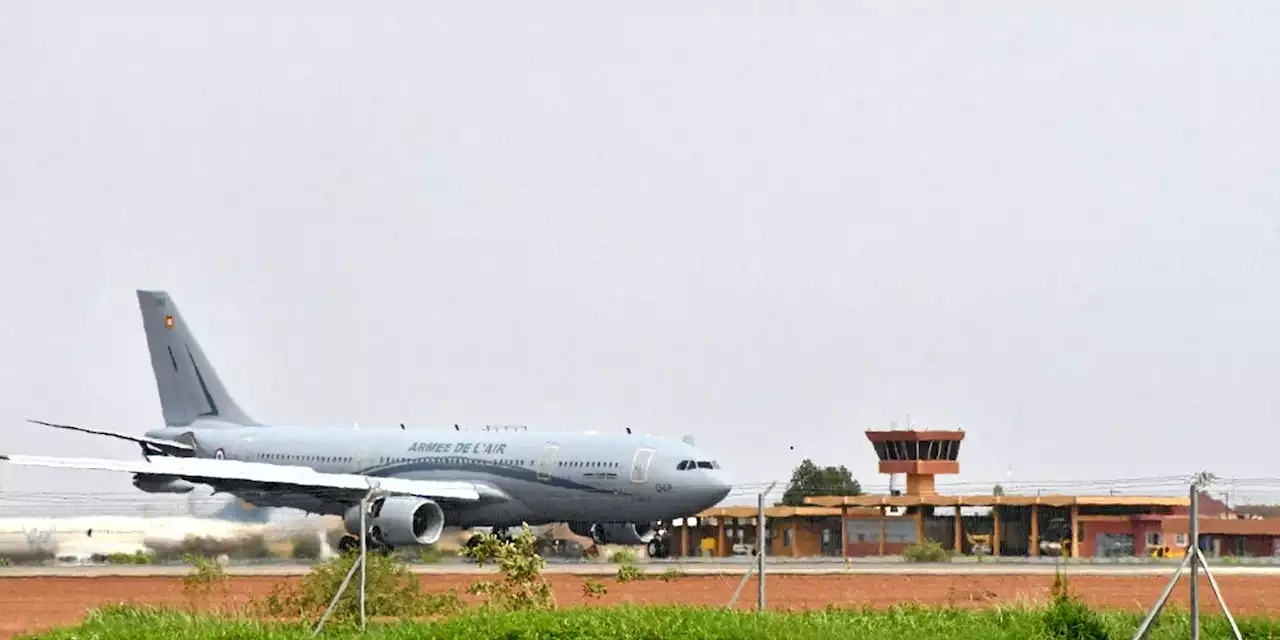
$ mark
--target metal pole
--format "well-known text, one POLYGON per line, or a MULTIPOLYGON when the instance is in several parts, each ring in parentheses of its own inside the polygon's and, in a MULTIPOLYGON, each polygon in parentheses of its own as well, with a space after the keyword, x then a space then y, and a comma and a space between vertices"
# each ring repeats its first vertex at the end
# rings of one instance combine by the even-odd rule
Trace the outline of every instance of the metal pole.
POLYGON ((1198 524, 1199 510, 1198 506, 1199 486, 1199 478, 1192 481, 1190 491, 1189 546, 1187 555, 1192 556, 1190 567, 1190 640, 1199 640, 1199 605, 1198 576, 1200 563, 1199 546, 1199 529, 1198 524))
POLYGON ((1145 638, 1153 622, 1160 613, 1167 602, 1175 587, 1177 582, 1183 571, 1193 559, 1192 554, 1186 554, 1158 599, 1135 633, 1134 640, 1141 640, 1145 638))
POLYGON ((319 634, 325 623, 334 610, 340 597, 353 577, 357 567, 353 564, 331 601, 328 607, 313 632, 312 638, 319 634))
POLYGON ((360 624, 363 632, 366 625, 366 573, 367 551, 367 527, 366 520, 369 507, 369 501, 367 496, 360 502, 360 539, 361 543, 359 563, 360 567, 360 583, 359 590, 360 612, 360 624))
POLYGON ((766 529, 765 520, 765 494, 761 493, 758 497, 758 531, 757 535, 759 541, 757 558, 758 588, 758 610, 763 612, 765 608, 766 597, 765 574, 766 539, 765 534, 766 529))
POLYGON ((748 570, 740 581, 726 608, 732 610, 743 588, 751 575, 756 569, 756 565, 752 564, 748 564, 748 570))
POLYGON ((767 494, 777 485, 776 480, 758 496, 758 521, 757 544, 758 549, 757 558, 758 588, 758 610, 761 612, 765 611, 766 603, 766 583, 765 560, 767 552, 765 502, 767 494))
POLYGON ((1222 595, 1219 587, 1212 573, 1202 552, 1197 547, 1196 552, 1197 559, 1202 565, 1212 591, 1230 625, 1236 640, 1242 640, 1242 635, 1222 595))

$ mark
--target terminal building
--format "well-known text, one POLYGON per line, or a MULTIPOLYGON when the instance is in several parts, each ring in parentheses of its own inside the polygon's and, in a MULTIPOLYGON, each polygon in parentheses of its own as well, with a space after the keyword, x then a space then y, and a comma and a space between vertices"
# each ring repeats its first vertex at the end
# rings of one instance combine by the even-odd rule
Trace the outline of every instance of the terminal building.
MULTIPOLYGON (((906 490, 889 495, 823 496, 805 498, 806 507, 777 506, 766 509, 769 554, 796 557, 829 556, 844 557, 899 556, 921 541, 929 541, 956 554, 1034 557, 1038 556, 1097 557, 1156 557, 1181 554, 1189 532, 1190 497, 1041 495, 942 495, 936 491, 936 476, 959 473, 959 455, 966 432, 957 430, 886 430, 865 432, 879 460, 880 473, 906 475, 906 490)), ((1211 556, 1280 556, 1280 519, 1240 518, 1222 502, 1202 494, 1199 506, 1202 551, 1211 556)), ((756 506, 712 508, 685 522, 676 521, 674 550, 681 555, 723 556, 749 554, 756 548, 756 506)))

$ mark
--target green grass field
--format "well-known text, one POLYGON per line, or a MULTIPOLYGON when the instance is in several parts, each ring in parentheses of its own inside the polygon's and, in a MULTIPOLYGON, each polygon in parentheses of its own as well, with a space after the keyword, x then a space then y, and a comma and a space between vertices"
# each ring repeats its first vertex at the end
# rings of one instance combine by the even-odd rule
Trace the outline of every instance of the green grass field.
MULTIPOLYGON (((831 640, 838 637, 877 640, 987 640, 1088 638, 1092 640, 1130 638, 1142 616, 1128 613, 1096 613, 1079 609, 1054 613, 1053 609, 1002 609, 975 611, 905 607, 887 611, 830 611, 799 613, 737 613, 721 610, 672 607, 592 607, 549 611, 499 612, 469 611, 440 622, 374 622, 365 637, 382 639, 491 640, 735 640, 754 639, 785 640, 831 640)), ((277 623, 194 615, 170 611, 115 607, 91 613, 82 625, 49 633, 19 637, 47 640, 173 640, 277 640, 310 638, 311 626, 305 623, 277 623)), ((1188 637, 1186 613, 1171 611, 1162 616, 1150 638, 1171 640, 1188 637)), ((1239 619, 1245 639, 1280 638, 1280 619, 1239 619)), ((1206 640, 1232 637, 1223 617, 1203 614, 1201 637, 1206 640)), ((326 630, 325 637, 353 637, 356 630, 349 626, 335 626, 326 630)))

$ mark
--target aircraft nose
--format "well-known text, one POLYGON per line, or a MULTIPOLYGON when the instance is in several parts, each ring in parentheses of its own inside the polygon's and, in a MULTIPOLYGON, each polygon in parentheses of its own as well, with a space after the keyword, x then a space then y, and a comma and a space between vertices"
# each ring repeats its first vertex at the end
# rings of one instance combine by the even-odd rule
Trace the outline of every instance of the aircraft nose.
POLYGON ((724 499, 732 490, 733 485, 729 477, 722 472, 719 472, 709 475, 707 492, 710 499, 713 503, 717 503, 724 499))

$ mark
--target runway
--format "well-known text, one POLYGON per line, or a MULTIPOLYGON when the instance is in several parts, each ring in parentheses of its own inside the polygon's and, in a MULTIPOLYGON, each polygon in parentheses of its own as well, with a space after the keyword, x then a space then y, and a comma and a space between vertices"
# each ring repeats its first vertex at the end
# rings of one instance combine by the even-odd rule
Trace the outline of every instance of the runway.
MULTIPOLYGON (((768 561, 766 573, 782 575, 851 575, 936 576, 1024 576, 1053 575, 1060 566, 1068 575, 1129 577, 1150 576, 1171 576, 1177 566, 1176 562, 1069 563, 1061 565, 1050 562, 981 562, 923 563, 855 561, 847 564, 837 560, 788 560, 768 561)), ((8 577, 65 577, 69 578, 179 576, 189 573, 191 568, 185 565, 93 565, 89 566, 22 566, 0 567, 0 579, 8 577)), ((745 560, 646 561, 637 564, 648 573, 659 574, 672 569, 688 575, 742 575, 752 562, 745 560)), ((229 576, 299 576, 310 572, 312 565, 292 563, 228 565, 225 570, 229 576)), ((438 564, 408 565, 412 573, 423 575, 480 575, 496 573, 496 568, 460 562, 443 562, 438 564)), ((616 573, 619 565, 605 562, 549 562, 543 573, 570 575, 611 575, 616 573)), ((1230 576, 1280 577, 1280 564, 1213 564, 1209 565, 1215 575, 1230 576)))

